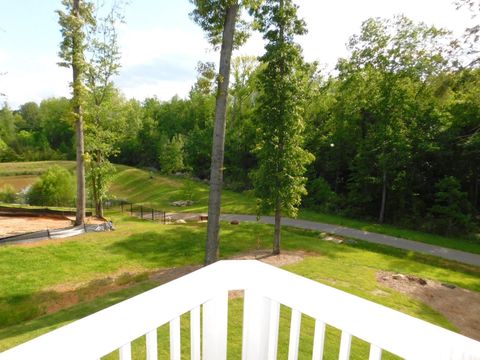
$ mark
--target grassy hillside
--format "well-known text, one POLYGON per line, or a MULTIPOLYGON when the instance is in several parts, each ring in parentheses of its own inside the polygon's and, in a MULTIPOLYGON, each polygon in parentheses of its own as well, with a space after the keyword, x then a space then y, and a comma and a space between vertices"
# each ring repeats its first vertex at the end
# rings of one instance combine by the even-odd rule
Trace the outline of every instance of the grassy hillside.
MULTIPOLYGON (((126 167, 119 170, 113 181, 110 192, 118 198, 127 199, 132 202, 145 204, 154 206, 164 210, 171 210, 179 212, 208 212, 208 204, 209 188, 207 183, 192 179, 154 174, 147 171, 134 168, 128 168, 126 167), (171 205, 171 202, 180 200, 192 200, 194 205, 186 207, 176 207, 171 205)), ((243 193, 243 194, 225 190, 222 195, 222 211, 225 213, 255 213, 255 200, 251 195, 243 193)))

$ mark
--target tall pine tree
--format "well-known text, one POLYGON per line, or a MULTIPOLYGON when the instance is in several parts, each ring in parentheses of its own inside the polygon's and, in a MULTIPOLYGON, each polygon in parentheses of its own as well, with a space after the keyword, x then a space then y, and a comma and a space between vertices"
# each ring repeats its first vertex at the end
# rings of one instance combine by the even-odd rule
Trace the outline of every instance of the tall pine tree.
POLYGON ((275 215, 274 254, 280 254, 281 228, 281 215, 295 216, 301 201, 301 196, 306 193, 304 176, 307 164, 313 160, 313 155, 303 149, 304 112, 308 83, 309 67, 303 60, 301 48, 294 40, 295 36, 304 34, 306 30, 304 21, 297 18, 297 6, 290 0, 269 0, 255 13, 259 29, 267 41, 266 52, 260 60, 266 64, 259 76, 259 85, 260 93, 257 112, 258 139, 257 152, 259 167, 253 174, 256 195, 259 199, 259 212, 274 211, 275 215))

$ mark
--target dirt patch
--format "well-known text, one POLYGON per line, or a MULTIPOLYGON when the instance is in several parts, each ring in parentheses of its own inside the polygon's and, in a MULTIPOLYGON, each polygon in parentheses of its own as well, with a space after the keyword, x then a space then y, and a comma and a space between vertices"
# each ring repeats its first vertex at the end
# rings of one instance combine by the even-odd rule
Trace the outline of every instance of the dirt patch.
POLYGON ((271 251, 267 250, 257 250, 237 255, 231 259, 238 260, 258 260, 271 265, 278 267, 280 267, 300 262, 307 256, 313 256, 313 254, 303 251, 282 251, 282 253, 278 255, 272 255, 271 251))
MULTIPOLYGON (((308 256, 313 256, 313 254, 307 252, 301 251, 282 251, 282 253, 278 255, 272 255, 271 251, 265 250, 258 250, 235 256, 233 259, 238 260, 258 260, 263 262, 274 266, 279 267, 285 266, 297 263, 301 261, 308 256)), ((232 299, 236 298, 240 298, 244 296, 244 290, 234 290, 229 292, 229 298, 232 299)))
POLYGON ((376 274, 378 282, 402 293, 407 294, 424 303, 443 315, 454 325, 459 329, 461 334, 480 341, 480 293, 460 288, 447 284, 443 284, 435 281, 419 278, 414 276, 381 271, 376 274))
MULTIPOLYGON (((88 282, 66 283, 50 287, 44 289, 43 294, 48 294, 48 296, 41 296, 38 301, 42 303, 42 315, 59 311, 85 301, 89 301, 112 292, 124 289, 141 282, 146 281, 153 281, 153 286, 158 286, 176 279, 203 267, 199 265, 190 265, 181 267, 149 271, 130 269, 127 270, 123 269, 111 274, 107 277, 95 279, 88 282)), ((263 262, 276 266, 283 266, 295 263, 300 261, 311 254, 304 252, 283 252, 280 255, 270 256, 271 252, 265 251, 254 251, 237 256, 233 259, 258 259, 263 262)), ((230 299, 243 296, 243 291, 232 291, 229 295, 230 299)))
MULTIPOLYGON (((0 216, 0 237, 8 236, 44 230, 48 229, 50 230, 67 228, 73 226, 74 217, 68 217, 64 218, 43 216, 0 216)), ((87 224, 102 224, 104 221, 94 217, 89 217, 85 220, 87 224)))

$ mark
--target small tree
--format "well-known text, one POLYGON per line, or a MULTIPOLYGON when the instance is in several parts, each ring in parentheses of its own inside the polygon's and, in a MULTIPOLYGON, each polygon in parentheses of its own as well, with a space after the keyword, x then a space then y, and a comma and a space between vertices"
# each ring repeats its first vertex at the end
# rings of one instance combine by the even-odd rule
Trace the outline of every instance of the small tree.
POLYGON ((313 155, 303 149, 304 105, 306 100, 309 69, 303 60, 300 46, 294 42, 294 37, 306 33, 304 21, 297 19, 297 7, 289 0, 267 0, 256 14, 260 30, 267 41, 266 52, 261 59, 266 65, 259 75, 259 83, 260 93, 257 112, 258 140, 257 152, 259 167, 253 174, 256 195, 260 199, 258 213, 274 210, 275 215, 274 254, 280 254, 281 228, 281 214, 296 216, 302 195, 306 194, 305 184, 307 180, 304 176, 307 164, 313 160, 313 155))
POLYGON ((0 190, 0 202, 9 203, 15 203, 17 198, 17 195, 15 190, 12 185, 8 184, 5 184, 0 190))
POLYGON ((73 176, 64 168, 58 166, 50 167, 31 188, 27 196, 28 203, 32 205, 67 206, 71 206, 75 198, 75 182, 73 176))
POLYGON ((162 173, 167 174, 173 174, 180 171, 184 170, 184 139, 181 134, 177 134, 172 137, 172 139, 164 141, 160 144, 159 153, 159 159, 160 169, 162 173))
POLYGON ((123 22, 123 16, 122 12, 123 2, 119 1, 114 3, 111 9, 104 17, 99 14, 100 9, 96 9, 95 20, 95 26, 90 26, 87 35, 87 50, 88 60, 86 74, 86 86, 88 93, 88 99, 86 115, 86 149, 88 153, 88 177, 97 216, 103 216, 103 202, 106 196, 109 184, 115 170, 114 166, 110 163, 109 157, 118 153, 118 140, 115 128, 120 118, 121 107, 118 93, 115 88, 112 80, 113 76, 117 75, 120 67, 120 53, 118 43, 117 24, 123 22))
POLYGON ((467 199, 467 194, 461 191, 461 186, 459 182, 455 177, 447 176, 440 180, 435 185, 436 190, 435 197, 435 204, 429 209, 429 213, 432 218, 433 226, 436 231, 443 234, 450 234, 461 233, 466 234, 472 231, 475 227, 471 212, 471 207, 467 199))

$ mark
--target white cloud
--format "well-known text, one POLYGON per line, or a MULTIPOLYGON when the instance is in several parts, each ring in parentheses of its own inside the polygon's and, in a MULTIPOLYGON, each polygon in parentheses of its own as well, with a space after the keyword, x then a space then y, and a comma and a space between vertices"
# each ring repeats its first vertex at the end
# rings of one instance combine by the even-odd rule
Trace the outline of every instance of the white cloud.
POLYGON ((192 85, 191 83, 184 81, 157 80, 147 83, 140 83, 136 85, 121 88, 123 92, 127 98, 134 98, 138 100, 142 100, 146 98, 155 96, 161 100, 167 100, 171 99, 174 95, 178 95, 181 97, 185 97, 188 93, 192 85))
POLYGON ((168 28, 156 27, 138 30, 134 29, 129 29, 127 26, 122 29, 120 36, 123 68, 127 68, 132 66, 152 63, 154 60, 174 57, 195 58, 201 59, 212 55, 208 52, 209 46, 207 42, 200 31, 196 31, 192 32, 185 29, 177 28, 168 28))
MULTIPOLYGON (((69 83, 71 80, 71 72, 67 69, 61 68, 56 65, 57 61, 55 57, 40 57, 35 59, 30 59, 22 64, 24 66, 12 66, 7 69, 7 73, 2 77, 1 82, 2 91, 6 94, 7 101, 13 109, 28 101, 34 101, 39 102, 46 98, 54 96, 70 96, 69 83)), ((9 62, 10 65, 15 59, 9 62)))

